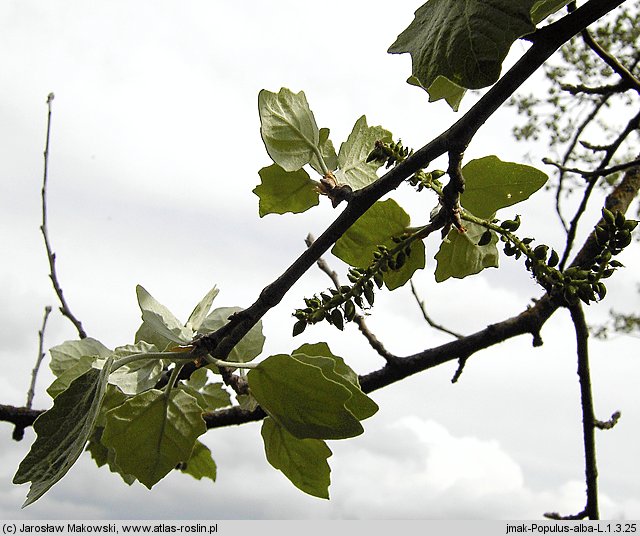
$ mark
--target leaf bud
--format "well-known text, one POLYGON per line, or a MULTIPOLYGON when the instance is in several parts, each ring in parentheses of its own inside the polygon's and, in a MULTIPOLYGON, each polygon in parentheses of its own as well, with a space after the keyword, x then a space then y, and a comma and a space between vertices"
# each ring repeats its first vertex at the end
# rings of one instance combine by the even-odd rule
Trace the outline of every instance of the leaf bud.
POLYGON ((516 231, 520 226, 520 217, 518 214, 514 220, 504 220, 501 224, 500 226, 507 231, 512 232, 516 231))
POLYGON ((598 225, 595 229, 595 233, 596 241, 598 245, 603 246, 607 243, 610 237, 609 231, 603 227, 598 225))
POLYGON ((301 320, 300 320, 294 324, 293 329, 293 335, 294 337, 302 333, 305 329, 307 325, 305 321, 301 320))
POLYGON ((374 292, 372 288, 368 286, 365 286, 364 290, 364 294, 365 298, 371 307, 372 305, 373 307, 374 299, 374 292))
POLYGON ((552 250, 547 263, 549 267, 554 267, 558 264, 559 260, 559 256, 557 252, 553 249, 552 250))
POLYGON ((344 327, 344 320, 341 311, 338 309, 334 309, 331 314, 331 319, 333 324, 341 331, 343 331, 344 327))
POLYGON ((355 318, 356 311, 354 303, 350 300, 349 300, 345 302, 345 317, 347 321, 351 321, 355 318))
POLYGON ((638 220, 629 220, 627 219, 624 224, 623 229, 630 231, 630 232, 634 230, 638 224, 638 220))
POLYGON ((613 213, 605 207, 603 207, 602 210, 602 215, 603 219, 607 224, 611 225, 615 225, 615 217, 613 213))
POLYGON ((543 245, 538 245, 534 250, 534 255, 536 259, 541 260, 545 260, 547 256, 548 248, 549 250, 548 246, 541 244, 543 245))
POLYGON ((619 229, 625 228, 624 227, 626 219, 623 213, 619 211, 616 211, 615 218, 615 226, 619 229))
POLYGON ((374 277, 374 281, 378 288, 382 288, 383 282, 383 276, 382 272, 376 272, 373 277, 374 277))

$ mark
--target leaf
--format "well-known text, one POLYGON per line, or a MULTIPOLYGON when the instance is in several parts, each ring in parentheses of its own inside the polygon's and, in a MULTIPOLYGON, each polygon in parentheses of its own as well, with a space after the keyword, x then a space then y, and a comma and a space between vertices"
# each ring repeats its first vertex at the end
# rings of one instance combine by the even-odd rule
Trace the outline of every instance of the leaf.
POLYGON ((317 439, 299 439, 289 433, 286 429, 279 425, 272 419, 268 417, 263 421, 261 432, 264 443, 267 460, 273 467, 279 470, 298 488, 306 493, 319 498, 329 499, 328 489, 330 482, 330 468, 326 460, 333 454, 324 441, 317 439))
POLYGON ((55 376, 60 376, 68 369, 74 366, 84 356, 95 356, 107 359, 112 352, 99 341, 92 338, 88 337, 83 339, 67 341, 60 345, 52 347, 50 350, 51 358, 50 367, 55 376))
POLYGON ((391 54, 409 53, 412 58, 412 75, 419 80, 422 86, 429 89, 440 75, 465 89, 480 89, 496 82, 500 74, 502 63, 514 41, 536 30, 530 19, 530 10, 537 0, 433 0, 429 0, 415 12, 415 19, 398 37, 388 50, 391 54))
POLYGON ((458 111, 462 99, 466 93, 467 90, 452 82, 443 76, 438 76, 432 84, 426 89, 415 76, 411 76, 407 81, 410 85, 414 85, 423 89, 429 93, 429 102, 434 102, 441 99, 445 99, 453 111, 458 111))
POLYGON ((203 411, 211 411, 231 405, 231 401, 229 393, 225 390, 222 383, 208 383, 207 368, 202 368, 195 371, 188 380, 181 384, 181 388, 196 399, 203 411))
MULTIPOLYGON (((158 302, 140 285, 137 285, 136 290, 139 305, 142 312, 142 318, 151 330, 163 337, 177 344, 188 344, 193 337, 193 332, 182 325, 180 321, 164 306, 158 302)), ((151 343, 153 341, 145 341, 151 343)))
POLYGON ((107 465, 110 471, 119 475, 126 484, 130 486, 137 480, 134 476, 126 474, 119 468, 115 462, 115 455, 113 450, 109 449, 102 444, 101 439, 103 431, 102 427, 95 429, 87 445, 86 449, 99 467, 107 465))
POLYGON ((537 24, 569 3, 572 0, 537 0, 531 10, 531 18, 534 24, 537 24))
POLYGON ((263 217, 268 214, 301 213, 314 206, 319 204, 319 195, 316 189, 316 182, 312 180, 304 169, 288 172, 278 165, 274 164, 268 167, 263 168, 258 172, 262 183, 254 188, 253 193, 259 197, 259 216, 263 217))
POLYGON ((341 384, 350 391, 352 396, 345 402, 345 406, 357 419, 362 420, 370 417, 376 413, 379 408, 375 402, 362 392, 358 381, 354 382, 352 380, 355 373, 347 366, 342 358, 333 355, 327 356, 321 354, 317 355, 311 345, 304 345, 300 349, 294 352, 293 357, 304 363, 318 367, 327 378, 341 384))
MULTIPOLYGON (((330 129, 326 128, 321 128, 319 131, 319 148, 325 164, 330 171, 334 171, 338 165, 338 159, 332 142, 329 138, 330 129)), ((325 175, 319 161, 316 155, 314 154, 310 162, 311 167, 321 175, 325 175)))
POLYGON ((509 162, 503 162, 496 156, 487 156, 476 160, 472 160, 463 167, 462 172, 465 179, 465 190, 461 197, 461 203, 464 208, 479 218, 490 219, 494 217, 497 210, 513 205, 527 199, 544 185, 549 178, 546 174, 531 166, 509 162))
POLYGON ((461 278, 478 273, 485 268, 492 267, 498 267, 499 254, 496 246, 498 239, 494 233, 490 242, 483 246, 476 245, 486 229, 480 225, 470 222, 465 222, 466 232, 462 234, 455 229, 450 231, 447 237, 442 243, 440 249, 435 257, 437 264, 435 276, 437 282, 441 282, 451 277, 461 278))
POLYGON ((349 185, 354 191, 363 188, 378 179, 376 170, 380 167, 380 163, 373 162, 367 163, 366 159, 374 147, 376 141, 392 142, 391 133, 379 126, 371 127, 367 125, 366 118, 363 114, 356 122, 351 133, 346 141, 341 145, 338 157, 338 171, 334 174, 339 185, 349 185))
POLYGON ((286 171, 297 171, 310 161, 319 143, 319 131, 313 114, 310 109, 304 92, 294 93, 287 88, 283 88, 276 94, 263 89, 259 92, 258 102, 261 125, 261 135, 267 151, 272 160, 286 171))
POLYGON ((123 404, 108 412, 102 442, 108 449, 113 449, 116 455, 115 462, 125 473, 133 475, 149 489, 175 468, 177 464, 189 459, 197 437, 206 432, 206 426, 202 416, 202 411, 195 398, 178 389, 172 390, 167 398, 162 390, 152 389, 129 399, 123 404))
POLYGON ((213 302, 219 292, 219 290, 215 285, 202 299, 196 306, 189 317, 185 326, 190 330, 197 331, 204 320, 209 313, 213 302))
POLYGON ((80 357, 78 361, 72 366, 68 368, 47 388, 47 392, 52 398, 56 398, 59 394, 67 389, 73 381, 93 368, 93 364, 98 357, 89 355, 80 357))
MULTIPOLYGON (((258 321, 230 352, 227 361, 246 363, 250 361, 261 354, 265 340, 262 330, 262 321, 258 321)), ((241 307, 223 307, 214 310, 210 313, 202 324, 199 333, 207 334, 215 331, 227 323, 230 316, 243 310, 241 307)))
POLYGON ((82 453, 93 429, 105 392, 109 371, 114 358, 108 358, 101 371, 93 368, 72 382, 68 389, 55 398, 53 407, 38 417, 33 425, 37 437, 26 457, 22 461, 12 481, 17 485, 31 481, 31 486, 23 507, 34 502, 43 495, 64 476, 82 453))
POLYGON ((306 364, 289 355, 280 354, 269 357, 249 372, 247 376, 252 394, 266 413, 299 439, 311 438, 320 439, 341 439, 359 435, 364 431, 359 421, 344 405, 353 395, 345 386, 326 377, 318 367, 306 364))
MULTIPOLYGON (((134 395, 151 388, 155 386, 163 372, 163 364, 162 360, 154 359, 141 359, 140 361, 136 361, 120 367, 112 373, 109 379, 109 383, 118 387, 125 395, 134 395)), ((116 358, 126 357, 132 355, 159 351, 156 347, 148 343, 142 341, 134 345, 126 345, 115 349, 114 354, 116 358)))
POLYGON ((189 475, 198 480, 204 478, 208 478, 215 482, 217 475, 217 470, 216 465, 212 457, 210 449, 200 441, 196 441, 191 456, 188 461, 183 463, 182 472, 189 475))
MULTIPOLYGON (((376 202, 365 214, 358 219, 336 243, 330 252, 353 267, 366 268, 372 263, 377 246, 382 245, 392 248, 396 246, 391 237, 401 235, 410 225, 409 215, 392 199, 376 202)), ((411 247, 411 252, 404 266, 396 271, 390 270, 384 274, 384 280, 387 287, 391 290, 398 288, 406 283, 416 270, 424 268, 425 264, 425 255, 424 244, 420 241, 415 241, 411 247)))

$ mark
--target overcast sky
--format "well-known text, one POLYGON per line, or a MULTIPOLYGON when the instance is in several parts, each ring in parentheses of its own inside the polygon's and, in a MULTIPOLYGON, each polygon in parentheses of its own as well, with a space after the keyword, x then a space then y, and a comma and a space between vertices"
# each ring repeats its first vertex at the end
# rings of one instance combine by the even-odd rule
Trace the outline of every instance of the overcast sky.
MULTIPOLYGON (((49 191, 49 226, 65 296, 90 335, 111 347, 131 342, 140 320, 134 292, 138 282, 183 319, 214 283, 222 289, 215 306, 246 306, 303 250, 306 233, 319 234, 338 213, 325 202, 307 214, 258 217, 257 170, 270 163, 259 135, 257 95, 260 88, 304 90, 320 127, 328 126, 337 149, 361 114, 418 148, 458 118, 443 103, 428 104, 426 94, 404 83, 411 70, 409 57, 389 56, 385 50, 412 19, 415 1, 321 2, 154 1, 6 0, 0 4, 0 296, 0 365, 0 404, 24 404, 45 304, 56 306, 38 226, 47 94, 54 92, 49 191)), ((136 483, 130 488, 84 455, 68 475, 37 503, 21 511, 28 486, 12 486, 11 479, 35 436, 30 429, 21 443, 11 441, 12 426, 0 422, 0 518, 239 518, 537 518, 547 511, 577 513, 584 505, 581 426, 574 340, 568 314, 561 311, 543 328, 544 347, 533 349, 527 336, 474 355, 457 385, 452 385, 453 363, 372 394, 381 410, 365 424, 365 435, 345 442, 333 442, 331 501, 304 496, 266 462, 257 424, 212 431, 203 436, 219 467, 216 484, 172 473, 151 491, 136 483)), ((619 337, 606 344, 591 342, 596 417, 606 419, 617 409, 624 415, 614 431, 597 433, 602 515, 640 519, 637 451, 640 435, 637 340, 619 337)), ((465 334, 522 311, 539 292, 520 263, 503 258, 504 269, 437 285, 433 277, 436 238, 427 241, 427 268, 415 282, 435 319, 465 334)), ((292 310, 331 282, 313 269, 265 319, 266 355, 287 352, 303 343, 324 340, 360 374, 384 364, 351 325, 341 334, 317 325, 291 341, 292 310)), ((407 287, 393 293, 379 293, 369 325, 393 353, 404 355, 450 340, 425 325, 407 287)), ((511 111, 501 111, 487 123, 467 152, 467 159, 492 154, 517 162, 528 152, 539 167, 544 148, 517 146, 510 137, 511 111)), ((544 192, 522 209, 524 231, 560 248, 562 241, 544 192)), ((606 302, 588 309, 590 323, 601 321, 612 306, 628 310, 639 306, 630 269, 612 278, 606 302)), ((412 209, 413 224, 424 223, 435 201, 404 186, 392 196, 412 209)), ((46 331, 47 348, 76 336, 70 324, 54 313, 46 331)), ((34 407, 50 407, 45 390, 53 376, 44 366, 34 407)), ((633 251, 621 260, 632 266, 639 256, 633 251)), ((515 44, 514 58, 525 46, 515 44)))

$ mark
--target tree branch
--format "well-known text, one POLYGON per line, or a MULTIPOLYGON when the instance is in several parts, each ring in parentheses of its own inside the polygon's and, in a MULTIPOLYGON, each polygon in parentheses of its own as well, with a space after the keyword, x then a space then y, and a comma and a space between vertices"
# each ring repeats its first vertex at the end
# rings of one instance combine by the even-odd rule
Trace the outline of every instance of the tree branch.
POLYGON ((52 249, 48 235, 46 190, 48 179, 49 151, 51 122, 52 114, 52 102, 54 98, 54 93, 49 93, 47 100, 48 109, 46 138, 44 154, 44 162, 43 183, 41 192, 42 202, 42 223, 40 229, 44 239, 50 270, 50 277, 55 292, 59 299, 61 305, 60 312, 72 322, 78 332, 79 337, 82 339, 87 337, 80 320, 76 318, 70 309, 64 297, 62 289, 58 279, 55 264, 56 256, 52 249))

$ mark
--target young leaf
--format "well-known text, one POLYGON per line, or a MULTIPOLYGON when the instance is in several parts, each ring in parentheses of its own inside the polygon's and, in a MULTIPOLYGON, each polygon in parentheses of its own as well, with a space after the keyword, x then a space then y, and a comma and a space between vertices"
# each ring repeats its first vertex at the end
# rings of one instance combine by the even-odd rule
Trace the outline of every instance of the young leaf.
POLYGON ((354 190, 359 190, 378 179, 376 170, 381 166, 375 162, 366 163, 367 158, 373 149, 376 141, 392 142, 392 134, 380 126, 368 127, 366 118, 363 114, 356 122, 347 140, 341 145, 338 157, 338 171, 334 174, 338 183, 350 186, 354 190))
POLYGON ((112 352, 99 341, 89 337, 83 339, 67 341, 50 349, 51 358, 50 367, 55 376, 60 376, 68 369, 72 367, 84 356, 95 356, 107 359, 112 352))
POLYGON ((247 376, 252 394, 264 410, 282 426, 299 439, 311 438, 320 439, 342 439, 359 435, 364 431, 357 418, 345 407, 345 403, 351 398, 352 394, 343 384, 328 379, 318 367, 304 363, 290 355, 279 354, 270 357, 260 363, 257 368, 250 370, 247 376))
POLYGON ((259 197, 259 214, 261 218, 268 214, 300 213, 305 211, 319 203, 319 194, 316 188, 316 184, 304 169, 288 172, 275 163, 268 167, 262 168, 259 172, 261 184, 255 187, 253 193, 259 197))
POLYGON ((109 357, 101 370, 92 369, 73 381, 67 389, 55 398, 53 407, 38 417, 33 425, 37 438, 26 457, 22 461, 13 479, 14 484, 32 483, 23 507, 36 501, 64 476, 81 454, 89 438, 99 413, 101 404, 105 393, 109 371, 114 357, 109 357))
MULTIPOLYGON (((193 332, 182 325, 180 321, 164 306, 158 302, 140 285, 137 285, 136 290, 139 305, 142 312, 142 317, 143 321, 151 330, 174 343, 181 344, 186 344, 190 342, 193 337, 193 332)), ((153 344, 153 341, 145 341, 153 344)))
POLYGON ((272 419, 268 417, 263 420, 261 432, 264 443, 267 460, 273 467, 279 470, 298 488, 306 493, 319 498, 329 499, 328 489, 330 482, 330 468, 326 460, 333 454, 324 441, 317 439, 299 439, 289 433, 286 429, 279 425, 272 419))
POLYGON ((189 475, 198 480, 204 478, 208 478, 215 482, 217 475, 217 470, 216 465, 212 457, 210 449, 205 445, 199 441, 196 441, 191 456, 188 461, 183 463, 182 472, 189 475))
MULTIPOLYGON (((161 360, 155 359, 145 359, 122 366, 112 373, 109 379, 109 383, 118 387, 124 394, 133 395, 154 387, 161 376, 163 371, 163 364, 161 360)), ((126 357, 132 355, 159 351, 156 347, 143 341, 133 345, 126 345, 115 349, 114 354, 116 358, 126 357)))
POLYGON ((304 92, 294 93, 286 88, 282 88, 277 94, 264 90, 260 91, 258 99, 259 112, 261 124, 261 133, 266 149, 272 160, 286 171, 297 171, 310 161, 319 143, 319 131, 313 114, 310 109, 304 92))
POLYGON ((302 353, 299 351, 292 356, 304 363, 318 367, 327 378, 341 384, 350 391, 352 396, 345 402, 345 406, 357 419, 362 420, 370 417, 376 413, 379 409, 376 403, 360 390, 359 382, 355 383, 351 381, 353 372, 344 362, 342 358, 335 356, 326 356, 314 354, 312 349, 303 347, 302 353))
POLYGON ((453 111, 458 111, 462 99, 466 93, 467 90, 452 82, 443 76, 437 76, 433 83, 427 88, 424 87, 416 77, 412 76, 406 81, 411 85, 414 85, 423 89, 429 93, 429 102, 434 102, 441 99, 445 99, 453 111))
POLYGON ((214 383, 208 383, 207 368, 202 368, 195 371, 187 381, 184 382, 179 386, 183 389, 190 395, 195 397, 203 411, 210 411, 231 405, 231 401, 229 393, 223 388, 223 384, 218 382, 214 383))
POLYGON ((215 299, 219 292, 219 291, 215 285, 203 298, 196 306, 189 317, 185 326, 193 331, 197 331, 204 320, 209 313, 214 299, 215 299))
MULTIPOLYGON (((378 245, 384 245, 390 248, 396 246, 391 237, 401 235, 410 225, 409 215, 392 199, 376 202, 364 215, 360 217, 336 243, 331 251, 334 255, 354 267, 365 268, 369 266, 373 260, 373 255, 378 245)), ((425 252, 423 243, 418 241, 412 244, 411 252, 404 266, 396 271, 390 270, 384 274, 384 280, 387 287, 391 290, 398 288, 408 281, 416 270, 424 268, 425 264, 425 252)))
POLYGON ((108 449, 113 449, 116 455, 115 462, 124 472, 134 476, 149 489, 176 467, 178 463, 189 460, 197 437, 206 432, 206 426, 202 416, 202 410, 194 398, 181 390, 173 389, 167 397, 163 391, 152 389, 129 399, 123 404, 108 412, 102 442, 108 449))
POLYGON ((531 166, 509 162, 501 161, 497 156, 488 156, 468 162, 462 170, 465 181, 465 190, 461 197, 462 206, 476 216, 482 218, 489 219, 493 218, 497 210, 513 205, 527 199, 544 185, 549 178, 546 174, 531 166))
POLYGON ((437 264, 435 274, 436 281, 441 282, 451 277, 460 278, 475 274, 488 267, 498 267, 499 254, 496 246, 497 240, 497 235, 493 234, 490 242, 482 246, 477 245, 486 228, 471 222, 465 222, 466 232, 462 234, 455 229, 450 231, 447 237, 442 243, 440 249, 435 257, 437 264))
POLYGON ((502 63, 514 41, 536 29, 530 18, 530 10, 537 0, 493 0, 489 3, 485 0, 429 0, 415 12, 415 19, 398 37, 388 50, 391 54, 409 53, 412 58, 412 74, 424 88, 430 88, 439 75, 464 88, 479 89, 493 84, 499 77, 502 63))
POLYGON ((73 381, 93 368, 93 364, 97 360, 97 356, 82 356, 74 365, 68 368, 47 388, 47 392, 52 398, 56 398, 59 394, 68 388, 73 381))
MULTIPOLYGON (((338 163, 338 159, 332 142, 329 138, 330 129, 326 128, 321 128, 319 131, 319 148, 325 164, 328 170, 332 171, 336 170, 338 163)), ((322 167, 316 155, 314 154, 310 162, 311 167, 319 174, 324 175, 322 167)))
MULTIPOLYGON (((265 339, 262 330, 262 321, 259 321, 240 341, 231 351, 227 359, 230 361, 243 363, 251 361, 261 353, 264 345, 265 339)), ((231 315, 243 310, 239 307, 222 307, 214 310, 210 313, 200 327, 199 333, 207 334, 215 331, 226 323, 231 315)))

